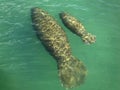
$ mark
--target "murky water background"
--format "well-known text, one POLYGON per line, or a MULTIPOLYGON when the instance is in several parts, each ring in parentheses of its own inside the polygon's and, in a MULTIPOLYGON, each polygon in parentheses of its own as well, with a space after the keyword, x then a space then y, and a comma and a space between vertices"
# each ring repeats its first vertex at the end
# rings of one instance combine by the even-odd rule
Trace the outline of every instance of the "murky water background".
POLYGON ((120 41, 120 4, 120 0, 0 0, 0 90, 57 90, 65 90, 60 84, 57 72, 56 62, 48 53, 44 48, 41 43, 37 38, 31 24, 30 9, 33 7, 40 7, 44 9, 50 13, 58 22, 64 29, 67 34, 74 55, 85 63, 88 70, 88 75, 84 84, 79 87, 72 89, 75 90, 119 90, 120 88, 120 41), (62 23, 58 15, 62 10, 68 12, 78 18, 84 25, 87 30, 88 31, 96 35, 97 39, 96 43, 91 45, 85 45, 81 40, 81 39, 69 31, 62 23))

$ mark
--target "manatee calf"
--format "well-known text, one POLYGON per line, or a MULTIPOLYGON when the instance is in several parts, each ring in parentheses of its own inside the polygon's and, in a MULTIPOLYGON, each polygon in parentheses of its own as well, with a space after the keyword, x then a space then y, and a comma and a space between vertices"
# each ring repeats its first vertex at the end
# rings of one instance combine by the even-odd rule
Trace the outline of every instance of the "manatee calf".
POLYGON ((56 59, 57 63, 59 76, 61 80, 63 86, 67 88, 71 88, 77 86, 78 86, 84 82, 84 79, 86 75, 86 69, 83 63, 75 57, 72 55, 69 43, 65 33, 62 28, 58 25, 55 19, 45 11, 40 8, 39 8, 36 7, 31 9, 31 14, 33 25, 37 33, 38 37, 41 41, 49 53, 56 59))
POLYGON ((90 33, 87 32, 84 27, 81 23, 80 21, 79 21, 74 17, 68 14, 69 13, 62 12, 61 14, 60 12, 60 17, 62 20, 62 21, 66 27, 72 31, 74 33, 81 37, 82 37, 82 39, 85 43, 89 44, 94 43, 96 39, 95 36, 90 33))

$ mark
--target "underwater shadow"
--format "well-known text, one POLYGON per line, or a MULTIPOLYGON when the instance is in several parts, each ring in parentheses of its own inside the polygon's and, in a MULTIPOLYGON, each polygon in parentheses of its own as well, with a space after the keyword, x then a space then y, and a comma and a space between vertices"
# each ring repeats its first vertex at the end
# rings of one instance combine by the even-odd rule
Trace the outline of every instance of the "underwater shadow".
POLYGON ((0 90, 13 90, 12 85, 11 87, 12 82, 11 82, 10 78, 6 72, 1 69, 0 70, 0 90))

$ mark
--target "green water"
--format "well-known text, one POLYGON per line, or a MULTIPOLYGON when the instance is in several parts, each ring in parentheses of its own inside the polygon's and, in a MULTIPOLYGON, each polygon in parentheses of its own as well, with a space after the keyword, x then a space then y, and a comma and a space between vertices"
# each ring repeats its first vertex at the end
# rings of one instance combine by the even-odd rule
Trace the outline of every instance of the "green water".
POLYGON ((73 53, 75 56, 84 62, 88 70, 88 74, 86 78, 85 83, 79 87, 71 89, 74 90, 120 90, 120 34, 120 0, 0 0, 0 90, 66 90, 62 87, 58 77, 56 63, 55 61, 48 53, 44 48, 39 40, 38 40, 32 27, 30 13, 30 9, 37 6, 42 8, 49 12, 58 22, 64 29, 67 34, 73 53), (62 11, 66 11, 78 18, 84 25, 87 30, 88 31, 96 35, 97 39, 96 43, 89 45, 84 44, 79 37, 69 31, 62 23, 58 15, 62 11))

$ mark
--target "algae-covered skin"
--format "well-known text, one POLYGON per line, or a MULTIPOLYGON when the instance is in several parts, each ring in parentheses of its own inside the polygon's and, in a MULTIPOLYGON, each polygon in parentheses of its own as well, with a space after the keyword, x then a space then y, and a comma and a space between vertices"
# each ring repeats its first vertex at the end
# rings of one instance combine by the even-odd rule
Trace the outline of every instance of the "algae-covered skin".
POLYGON ((81 85, 84 81, 86 74, 86 69, 83 63, 72 55, 69 43, 65 33, 62 28, 58 25, 55 19, 45 11, 40 8, 39 8, 36 7, 31 9, 31 14, 33 25, 37 33, 38 37, 41 41, 49 53, 56 59, 57 63, 59 76, 64 87, 69 88, 70 88, 81 85))
POLYGON ((62 21, 66 27, 72 31, 72 32, 81 37, 84 42, 88 44, 94 43, 96 39, 95 35, 93 35, 85 30, 84 26, 82 25, 80 21, 79 21, 74 17, 67 13, 63 12, 61 14, 60 12, 60 17, 62 20, 62 21))

